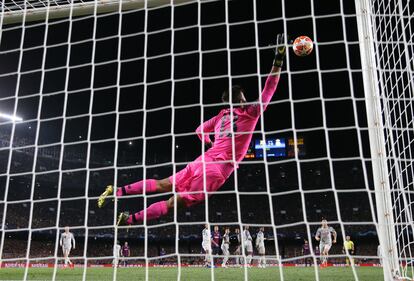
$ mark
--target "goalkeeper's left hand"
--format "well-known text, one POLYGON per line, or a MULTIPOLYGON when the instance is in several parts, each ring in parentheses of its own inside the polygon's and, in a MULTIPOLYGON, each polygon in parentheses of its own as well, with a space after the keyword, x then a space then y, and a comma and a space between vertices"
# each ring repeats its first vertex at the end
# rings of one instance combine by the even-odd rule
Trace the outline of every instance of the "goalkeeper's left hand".
POLYGON ((284 58, 286 54, 286 52, 285 37, 283 33, 277 35, 275 54, 275 57, 273 62, 273 66, 278 67, 282 67, 284 58))

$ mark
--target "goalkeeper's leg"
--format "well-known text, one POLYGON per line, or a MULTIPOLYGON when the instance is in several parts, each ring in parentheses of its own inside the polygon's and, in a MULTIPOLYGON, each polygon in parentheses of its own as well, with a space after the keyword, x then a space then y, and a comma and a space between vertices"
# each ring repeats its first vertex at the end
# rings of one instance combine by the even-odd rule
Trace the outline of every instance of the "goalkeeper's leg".
MULTIPOLYGON (((145 193, 168 192, 172 190, 172 184, 168 178, 161 180, 150 179, 144 180, 137 182, 124 186, 117 188, 116 193, 117 197, 128 195, 143 194, 145 189, 145 193)), ((100 208, 104 206, 106 202, 107 197, 114 193, 114 188, 112 185, 108 185, 105 190, 100 196, 98 200, 98 207, 100 208)))
MULTIPOLYGON (((146 220, 149 221, 157 219, 162 216, 167 215, 170 210, 174 210, 175 204, 179 208, 186 206, 185 200, 179 195, 178 194, 176 198, 172 197, 166 201, 161 201, 150 205, 146 210, 146 220)), ((143 210, 131 215, 127 212, 123 212, 119 215, 117 225, 128 225, 142 223, 144 220, 144 210, 143 210)))
MULTIPOLYGON (((160 190, 171 190, 173 182, 175 185, 175 189, 178 193, 176 197, 172 197, 168 200, 155 203, 149 206, 146 210, 146 220, 148 221, 157 219, 160 217, 165 215, 177 205, 178 208, 183 207, 188 207, 205 201, 206 191, 211 195, 211 193, 219 189, 224 183, 227 177, 224 177, 219 164, 211 165, 205 168, 205 173, 201 162, 192 162, 184 169, 169 178, 159 182, 161 185, 160 189, 157 189, 156 181, 152 182, 152 188, 157 191, 160 190)), ((144 219, 144 210, 131 215, 128 213, 120 213, 118 220, 118 225, 133 224, 143 223, 144 219)))
MULTIPOLYGON (((188 164, 185 168, 168 178, 161 180, 149 179, 143 180, 121 187, 117 188, 116 193, 117 197, 128 195, 140 194, 147 193, 164 192, 168 192, 172 190, 173 184, 186 186, 190 185, 192 181, 196 180, 200 176, 196 174, 197 168, 203 166, 201 162, 193 162, 188 164)), ((100 196, 98 200, 98 207, 100 208, 104 206, 106 202, 106 198, 114 193, 114 189, 112 185, 108 185, 106 189, 100 196)))
POLYGON ((139 194, 143 194, 144 192, 144 185, 145 187, 145 193, 166 192, 168 192, 172 190, 172 185, 169 179, 167 178, 162 180, 149 179, 140 181, 121 187, 117 188, 116 194, 117 196, 121 196, 139 194))

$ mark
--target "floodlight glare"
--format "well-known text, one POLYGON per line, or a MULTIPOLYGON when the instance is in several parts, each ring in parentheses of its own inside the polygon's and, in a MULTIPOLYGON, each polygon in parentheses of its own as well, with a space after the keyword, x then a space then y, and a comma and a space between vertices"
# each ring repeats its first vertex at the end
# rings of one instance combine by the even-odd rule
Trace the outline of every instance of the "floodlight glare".
POLYGON ((3 113, 0 112, 0 118, 4 118, 15 122, 19 122, 23 120, 21 117, 11 115, 3 113))

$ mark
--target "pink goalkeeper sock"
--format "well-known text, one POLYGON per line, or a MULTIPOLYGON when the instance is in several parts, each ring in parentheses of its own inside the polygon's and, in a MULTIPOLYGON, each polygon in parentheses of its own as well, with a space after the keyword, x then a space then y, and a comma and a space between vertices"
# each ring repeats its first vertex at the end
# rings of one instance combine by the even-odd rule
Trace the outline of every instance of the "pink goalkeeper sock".
POLYGON ((118 188, 116 194, 118 196, 130 195, 137 194, 143 194, 144 186, 144 182, 146 183, 146 187, 145 188, 147 193, 155 192, 156 190, 156 180, 154 179, 148 179, 146 180, 141 181, 122 187, 118 188))
MULTIPOLYGON (((168 201, 161 201, 150 205, 147 209, 147 222, 158 218, 168 213, 167 202, 168 201)), ((136 213, 132 215, 130 215, 127 221, 128 224, 134 224, 143 222, 144 218, 144 212, 143 210, 141 211, 136 213)))

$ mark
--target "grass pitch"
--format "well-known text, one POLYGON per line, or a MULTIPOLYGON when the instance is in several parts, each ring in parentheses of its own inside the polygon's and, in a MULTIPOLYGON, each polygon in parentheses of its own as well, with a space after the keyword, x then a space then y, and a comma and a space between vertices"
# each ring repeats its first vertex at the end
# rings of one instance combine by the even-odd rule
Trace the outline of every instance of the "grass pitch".
MULTIPOLYGON (((280 268, 276 267, 262 269, 260 268, 250 268, 245 272, 245 268, 214 268, 214 270, 207 268, 181 268, 181 281, 211 281, 214 273, 214 280, 218 281, 231 280, 229 281, 245 280, 245 273, 249 281, 270 281, 281 280, 280 275, 280 268)), ((318 269, 319 281, 351 281, 355 279, 351 268, 337 267, 318 269)), ((316 280, 314 267, 303 268, 299 267, 285 267, 282 270, 285 281, 305 281, 316 280)), ((167 281, 176 281, 178 274, 178 268, 148 268, 148 280, 167 281)), ((121 281, 136 281, 145 280, 145 268, 117 268, 116 280, 121 281)), ((86 280, 95 281, 107 281, 114 280, 114 270, 111 268, 88 268, 86 271, 86 280)), ((357 267, 356 271, 359 281, 376 281, 383 280, 382 268, 368 267, 357 267)), ((74 269, 58 269, 56 275, 56 280, 69 281, 77 281, 82 280, 84 271, 81 267, 74 269)), ((35 281, 52 280, 53 274, 53 268, 30 268, 28 272, 27 280, 35 281)), ((8 268, 2 268, 0 271, 0 280, 23 280, 24 274, 24 269, 8 268)))

